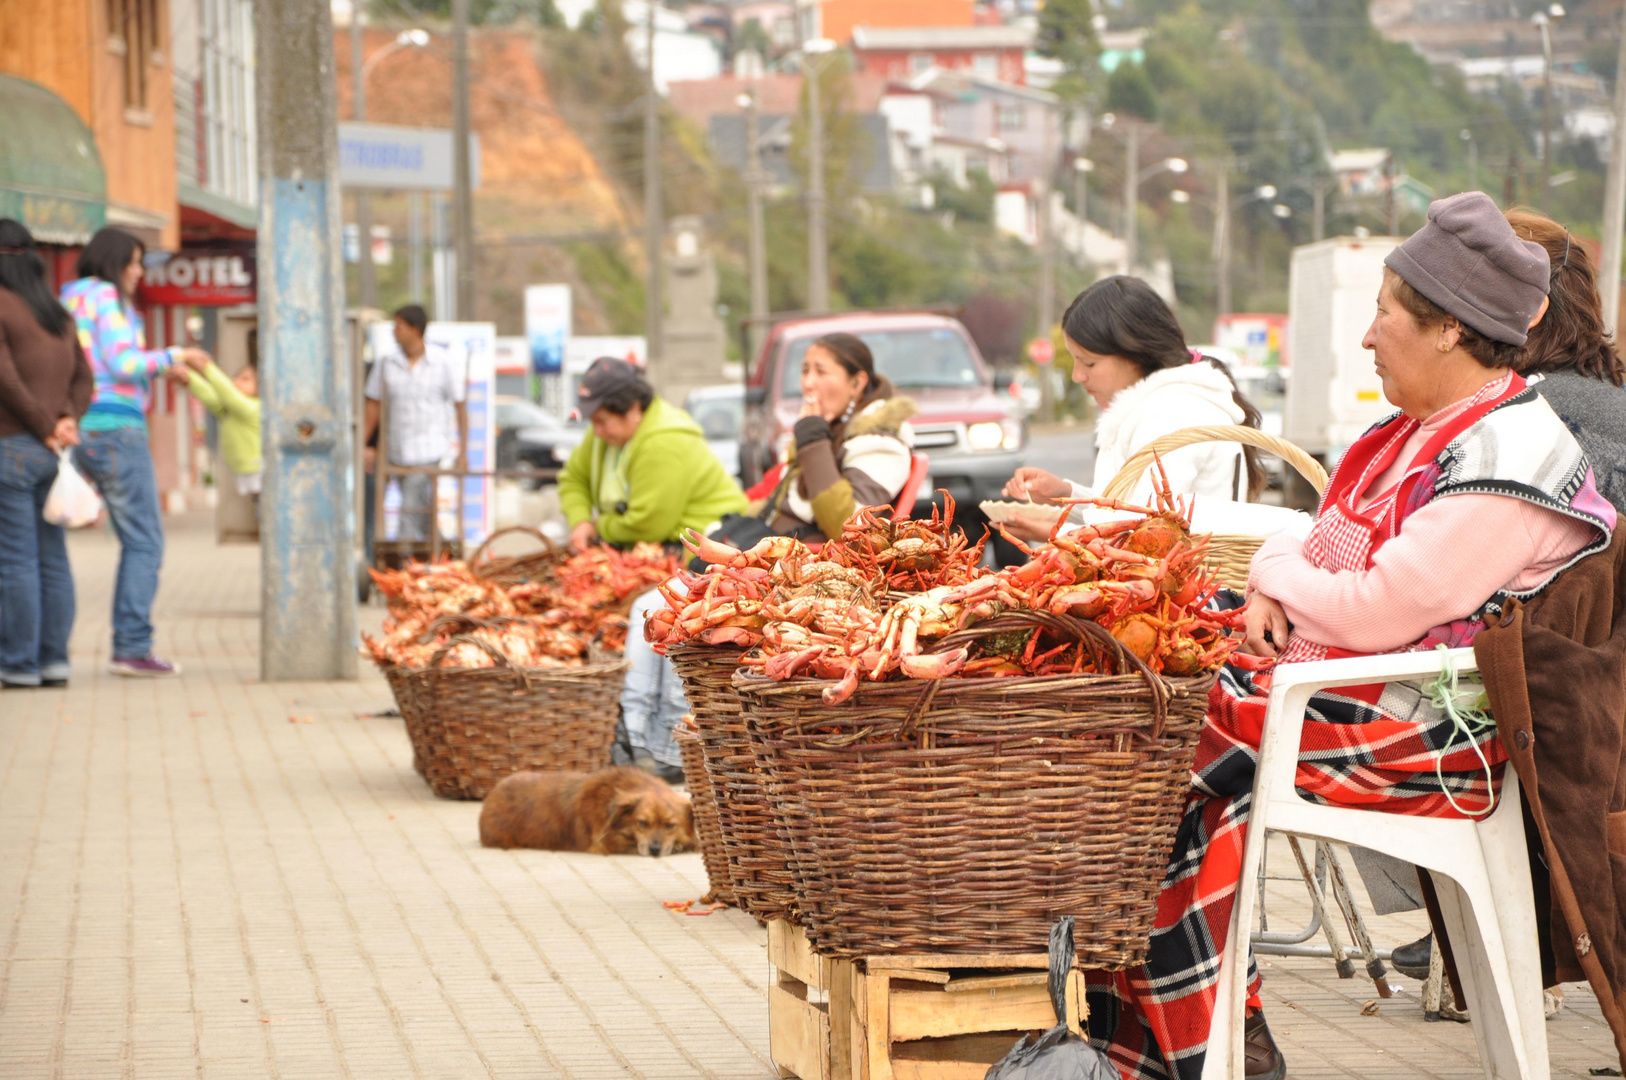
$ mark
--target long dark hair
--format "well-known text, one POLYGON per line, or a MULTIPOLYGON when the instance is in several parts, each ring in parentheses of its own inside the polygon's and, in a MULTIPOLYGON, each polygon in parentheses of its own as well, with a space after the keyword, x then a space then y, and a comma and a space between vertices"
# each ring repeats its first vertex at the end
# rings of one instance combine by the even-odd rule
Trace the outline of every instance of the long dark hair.
MULTIPOLYGON (((1120 357, 1138 367, 1144 377, 1162 369, 1178 367, 1194 362, 1183 332, 1172 311, 1151 287, 1137 278, 1117 274, 1098 281, 1075 297, 1062 316, 1062 329, 1068 338, 1087 352, 1120 357)), ((1204 360, 1226 375, 1233 387, 1233 400, 1242 412, 1244 427, 1261 428, 1261 411, 1240 392, 1227 366, 1217 358, 1204 356, 1204 360)), ((1257 448, 1244 446, 1249 499, 1255 499, 1265 488, 1266 476, 1257 448)))
POLYGON ((137 253, 145 254, 145 245, 136 237, 118 228, 109 226, 97 231, 80 254, 75 268, 78 278, 98 278, 114 285, 123 301, 128 302, 131 298, 124 294, 123 273, 137 253))
POLYGON ((1626 384, 1626 367, 1611 336, 1604 330, 1601 301, 1591 258, 1563 225, 1530 208, 1518 207, 1506 211, 1505 216, 1519 238, 1536 241, 1548 251, 1551 268, 1549 307, 1539 323, 1531 330, 1514 366, 1521 374, 1573 370, 1582 375, 1619 386, 1626 384))
POLYGON ((18 295, 28 306, 41 326, 53 336, 65 336, 72 325, 72 319, 46 283, 44 261, 36 251, 34 239, 26 227, 13 219, 0 218, 0 287, 18 295))

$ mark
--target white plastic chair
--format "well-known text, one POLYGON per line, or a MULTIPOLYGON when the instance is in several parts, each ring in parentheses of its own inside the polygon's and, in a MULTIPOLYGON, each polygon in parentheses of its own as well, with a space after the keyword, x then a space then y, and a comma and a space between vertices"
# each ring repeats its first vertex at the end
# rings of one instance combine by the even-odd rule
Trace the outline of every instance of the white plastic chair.
MULTIPOLYGON (((1295 773, 1307 704, 1312 694, 1327 688, 1427 679, 1443 670, 1440 655, 1422 652, 1285 665, 1275 670, 1260 750, 1242 869, 1222 964, 1203 1080, 1226 1080, 1243 1076, 1243 1038, 1249 935, 1258 900, 1258 873, 1268 829, 1370 848, 1411 862, 1431 871, 1467 999, 1484 1074, 1494 1080, 1550 1080, 1535 913, 1516 774, 1506 768, 1496 809, 1483 819, 1448 819, 1411 816, 1314 804, 1295 791, 1295 773)), ((1477 670, 1472 649, 1457 649, 1449 654, 1459 674, 1477 670)))

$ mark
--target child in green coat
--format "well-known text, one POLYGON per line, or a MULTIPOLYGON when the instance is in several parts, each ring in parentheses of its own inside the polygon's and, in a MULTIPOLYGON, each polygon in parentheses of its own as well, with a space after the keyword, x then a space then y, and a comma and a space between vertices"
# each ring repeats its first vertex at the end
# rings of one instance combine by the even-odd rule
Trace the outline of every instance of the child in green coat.
POLYGON ((235 476, 238 493, 257 497, 261 489, 261 404, 259 399, 257 368, 251 349, 250 362, 230 379, 205 354, 187 355, 185 364, 172 365, 167 374, 183 386, 219 420, 221 452, 227 466, 235 476))

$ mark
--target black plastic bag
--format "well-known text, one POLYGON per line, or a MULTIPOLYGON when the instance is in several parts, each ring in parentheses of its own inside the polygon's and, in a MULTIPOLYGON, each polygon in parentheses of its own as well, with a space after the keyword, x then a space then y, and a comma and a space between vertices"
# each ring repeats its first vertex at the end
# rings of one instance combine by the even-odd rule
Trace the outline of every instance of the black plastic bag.
POLYGON ((1052 927, 1049 940, 1049 991, 1059 1024, 1038 1037, 1024 1036, 1006 1057, 989 1068, 984 1080, 1120 1080, 1120 1075, 1105 1054, 1069 1030, 1066 986, 1075 961, 1073 916, 1065 916, 1052 927))

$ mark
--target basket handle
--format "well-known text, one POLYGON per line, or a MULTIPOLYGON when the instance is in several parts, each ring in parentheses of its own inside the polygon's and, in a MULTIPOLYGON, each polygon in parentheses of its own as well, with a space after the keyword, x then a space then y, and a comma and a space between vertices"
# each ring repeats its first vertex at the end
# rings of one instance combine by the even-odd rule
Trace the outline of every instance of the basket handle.
MULTIPOLYGON (((1154 719, 1153 738, 1163 737, 1171 688, 1167 680, 1155 672, 1142 660, 1123 646, 1107 629, 1094 621, 1064 614, 1060 615, 1027 609, 1019 609, 1004 613, 947 636, 931 652, 949 651, 986 636, 1017 630, 1044 628, 1056 633, 1075 637, 1081 642, 1107 652, 1119 661, 1120 668, 1141 676, 1151 694, 1154 719)), ((925 695, 908 720, 911 725, 925 702, 925 695)), ((943 680, 932 680, 934 686, 943 680)))
POLYGON ((544 554, 551 554, 557 550, 556 546, 540 529, 525 525, 512 525, 494 531, 485 538, 467 561, 470 572, 477 577, 483 577, 480 565, 491 544, 499 537, 518 532, 533 537, 541 542, 544 554))
POLYGON ((1158 438, 1131 456, 1100 494, 1103 499, 1123 501, 1131 495, 1147 469, 1158 456, 1180 448, 1207 442, 1235 442, 1265 450, 1281 458, 1297 470, 1320 493, 1324 490, 1328 477, 1326 471, 1315 458, 1292 443, 1254 428, 1234 425, 1188 427, 1158 438))
POLYGON ((440 646, 432 656, 428 668, 436 669, 443 658, 451 649, 461 644, 472 644, 482 649, 493 659, 497 668, 509 670, 519 682, 529 685, 529 679, 525 671, 513 664, 510 658, 494 645, 482 639, 469 635, 456 635, 440 646))

